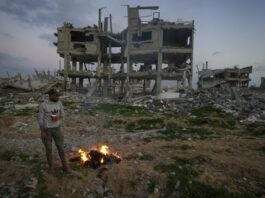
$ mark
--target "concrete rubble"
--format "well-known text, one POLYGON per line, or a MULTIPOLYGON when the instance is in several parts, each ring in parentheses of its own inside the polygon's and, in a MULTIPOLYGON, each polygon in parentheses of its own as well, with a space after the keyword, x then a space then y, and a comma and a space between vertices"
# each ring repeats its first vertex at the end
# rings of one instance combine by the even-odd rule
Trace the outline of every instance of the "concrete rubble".
POLYGON ((43 90, 44 89, 48 90, 52 87, 56 86, 60 86, 61 82, 60 81, 56 76, 56 74, 52 75, 51 75, 49 71, 48 72, 42 71, 44 72, 39 72, 35 69, 35 75, 27 75, 24 79, 20 73, 14 76, 10 76, 7 78, 1 78, 0 81, 0 89, 14 89, 27 92, 34 91, 43 90))
POLYGON ((137 106, 144 106, 155 111, 165 111, 186 112, 186 113, 190 112, 194 109, 205 106, 214 106, 222 110, 227 113, 232 114, 236 118, 242 119, 242 122, 264 122, 265 120, 264 114, 265 108, 265 94, 262 90, 250 89, 238 89, 226 87, 221 88, 214 88, 206 90, 183 90, 183 93, 178 93, 178 97, 172 98, 166 98, 150 96, 143 96, 132 98, 131 97, 130 102, 137 106))

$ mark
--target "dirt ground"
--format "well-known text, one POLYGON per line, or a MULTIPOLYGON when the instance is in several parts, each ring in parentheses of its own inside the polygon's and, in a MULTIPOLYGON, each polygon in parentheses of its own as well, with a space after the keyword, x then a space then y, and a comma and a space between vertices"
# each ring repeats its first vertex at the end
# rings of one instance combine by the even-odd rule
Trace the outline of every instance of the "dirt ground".
MULTIPOLYGON (((169 120, 177 124, 173 126, 182 126, 184 131, 189 125, 186 118, 173 115, 162 116, 165 124, 145 129, 131 129, 127 127, 141 116, 125 116, 111 112, 98 110, 96 112, 84 114, 81 108, 74 109, 67 106, 65 124, 63 128, 65 139, 65 149, 68 159, 77 154, 77 149, 81 148, 88 151, 92 146, 108 145, 112 151, 117 152, 122 158, 121 163, 108 165, 102 176, 98 178, 99 169, 93 169, 89 167, 83 167, 79 162, 68 162, 72 172, 66 175, 61 171, 59 158, 55 146, 53 150, 55 162, 55 171, 49 175, 45 169, 46 163, 44 147, 40 139, 40 133, 35 112, 29 115, 16 116, 13 112, 3 112, 0 116, 0 153, 0 173, 1 177, 0 188, 0 197, 138 197, 265 197, 265 141, 264 136, 254 136, 241 132, 246 131, 246 127, 237 123, 233 130, 220 126, 205 126, 212 130, 217 130, 218 134, 204 136, 200 135, 176 136, 166 138, 159 132, 166 130, 169 120), (28 185, 32 179, 37 181, 36 185, 28 185)), ((161 117, 161 113, 152 112, 152 116, 146 115, 147 118, 161 117)))

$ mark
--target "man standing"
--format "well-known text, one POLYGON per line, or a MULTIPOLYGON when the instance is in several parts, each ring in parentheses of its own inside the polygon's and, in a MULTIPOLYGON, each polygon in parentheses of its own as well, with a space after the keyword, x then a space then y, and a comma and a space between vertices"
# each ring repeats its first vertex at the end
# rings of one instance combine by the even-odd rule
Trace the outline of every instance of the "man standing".
POLYGON ((61 102, 59 100, 59 93, 60 92, 55 89, 51 89, 48 93, 49 97, 49 100, 44 101, 39 107, 39 111, 38 118, 39 123, 41 132, 41 138, 45 146, 48 165, 49 167, 48 172, 51 172, 53 168, 52 149, 52 138, 54 141, 56 146, 61 160, 63 171, 68 174, 68 168, 65 156, 64 147, 64 138, 60 128, 63 122, 64 114, 63 106, 61 102))

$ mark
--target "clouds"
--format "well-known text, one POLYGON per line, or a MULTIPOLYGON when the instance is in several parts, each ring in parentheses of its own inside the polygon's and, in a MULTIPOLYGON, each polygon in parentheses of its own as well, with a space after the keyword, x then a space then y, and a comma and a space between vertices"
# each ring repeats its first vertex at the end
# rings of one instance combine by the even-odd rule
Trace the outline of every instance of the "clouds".
POLYGON ((50 34, 43 34, 39 36, 39 38, 44 40, 47 41, 48 41, 49 45, 54 47, 54 44, 52 43, 56 42, 56 39, 54 35, 50 34))
POLYGON ((19 57, 10 55, 9 54, 0 52, 0 76, 2 77, 6 76, 7 72, 12 75, 17 73, 19 72, 25 75, 33 72, 33 68, 28 67, 27 64, 28 59, 23 57, 19 57))
POLYGON ((0 36, 7 38, 12 38, 14 37, 10 34, 5 32, 0 32, 0 36))
POLYGON ((90 22, 88 15, 92 13, 92 15, 96 13, 93 5, 91 1, 85 0, 77 0, 73 1, 69 0, 53 0, 55 1, 46 0, 1 0, 0 5, 0 11, 8 15, 13 17, 17 20, 30 25, 39 26, 56 27, 62 25, 64 21, 68 21, 78 25, 85 25, 84 23, 85 21, 90 22))
POLYGON ((221 54, 221 52, 219 51, 214 51, 216 52, 212 53, 212 56, 215 56, 221 54))

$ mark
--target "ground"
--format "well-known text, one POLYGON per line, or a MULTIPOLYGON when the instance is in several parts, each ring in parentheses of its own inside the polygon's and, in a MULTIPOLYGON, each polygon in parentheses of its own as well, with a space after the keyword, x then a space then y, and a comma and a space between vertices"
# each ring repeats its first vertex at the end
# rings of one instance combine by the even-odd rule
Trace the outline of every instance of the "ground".
MULTIPOLYGON (((50 174, 45 170, 46 162, 44 148, 40 138, 40 133, 37 122, 37 107, 20 110, 7 110, 1 109, 0 120, 0 172, 1 177, 0 188, 0 197, 138 197, 254 197, 265 197, 265 126, 261 123, 242 123, 231 115, 225 113, 220 110, 210 106, 199 108, 187 113, 178 113, 171 111, 159 111, 142 107, 135 107, 127 104, 103 102, 98 100, 84 102, 66 98, 62 100, 65 108, 66 114, 63 130, 65 138, 65 148, 68 159, 77 155, 77 149, 81 148, 88 151, 92 146, 99 146, 106 143, 113 152, 117 152, 122 158, 121 163, 109 165, 99 178, 98 174, 100 170, 82 166, 79 162, 68 162, 72 172, 66 175, 61 171, 59 157, 54 146, 55 171, 50 174)), ((157 103, 157 110, 161 104, 157 103)))

